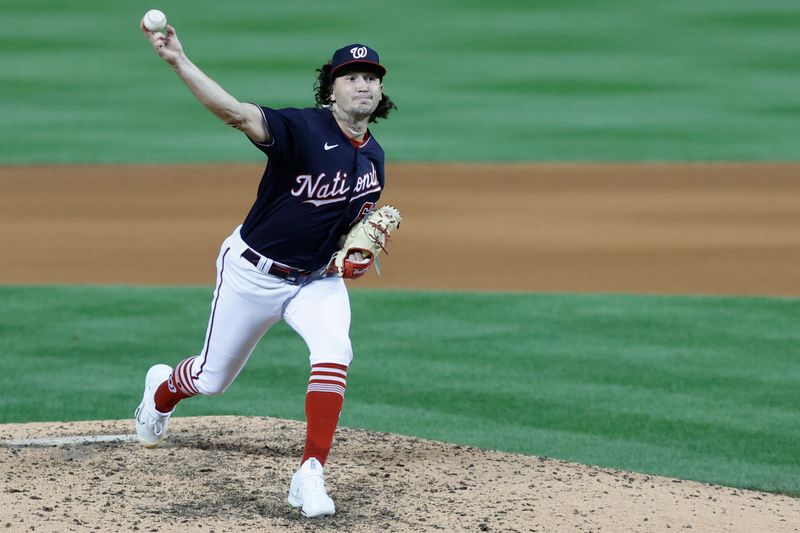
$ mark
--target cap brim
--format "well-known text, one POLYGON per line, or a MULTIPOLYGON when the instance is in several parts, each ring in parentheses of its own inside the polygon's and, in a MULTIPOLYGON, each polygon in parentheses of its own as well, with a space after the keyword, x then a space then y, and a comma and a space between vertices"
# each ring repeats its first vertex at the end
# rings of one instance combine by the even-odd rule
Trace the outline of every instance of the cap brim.
POLYGON ((379 63, 373 61, 353 60, 341 64, 332 70, 332 76, 344 69, 350 71, 355 70, 359 66, 363 66, 369 71, 377 73, 379 76, 383 77, 386 73, 386 68, 379 63))

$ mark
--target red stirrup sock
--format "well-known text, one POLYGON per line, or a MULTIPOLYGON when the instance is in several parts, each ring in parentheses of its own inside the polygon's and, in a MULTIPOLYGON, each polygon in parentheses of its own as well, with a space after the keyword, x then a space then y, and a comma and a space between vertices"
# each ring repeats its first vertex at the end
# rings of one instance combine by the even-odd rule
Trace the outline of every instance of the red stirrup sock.
POLYGON ((181 400, 198 394, 199 392, 195 386, 191 374, 191 365, 196 357, 190 357, 179 363, 167 380, 158 387, 155 394, 155 402, 156 410, 162 413, 170 413, 174 408, 177 403, 181 400))
POLYGON ((315 458, 324 466, 332 444, 334 434, 342 407, 346 385, 347 366, 333 363, 320 363, 312 366, 311 374, 307 391, 305 406, 307 421, 307 434, 304 453, 301 464, 311 457, 315 458))

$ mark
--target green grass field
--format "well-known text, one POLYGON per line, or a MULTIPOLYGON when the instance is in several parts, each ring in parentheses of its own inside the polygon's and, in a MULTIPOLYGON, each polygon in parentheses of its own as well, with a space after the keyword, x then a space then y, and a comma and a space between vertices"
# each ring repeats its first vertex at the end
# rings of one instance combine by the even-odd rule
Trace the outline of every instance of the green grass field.
MULTIPOLYGON (((800 495, 800 459, 797 454, 800 424, 797 414, 797 391, 800 386, 799 331, 800 303, 797 299, 596 295, 537 295, 356 291, 352 294, 356 357, 349 374, 347 398, 341 424, 529 454, 545 455, 593 464, 800 495)), ((0 422, 128 418, 139 401, 145 370, 157 361, 173 364, 201 349, 210 302, 210 288, 47 287, 0 287, 0 422)), ((302 420, 308 366, 306 346, 287 326, 278 326, 269 332, 234 385, 222 397, 197 398, 181 403, 178 415, 227 414, 275 416, 302 420)))
MULTIPOLYGON (((668 2, 565 0, 550 2, 526 0, 406 0, 349 4, 318 0, 272 4, 254 1, 164 0, 158 4, 177 28, 190 57, 238 98, 274 106, 311 105, 314 71, 338 46, 362 40, 378 49, 390 70, 384 84, 400 109, 389 121, 374 126, 392 161, 635 161, 796 160, 800 154, 800 72, 796 60, 800 55, 800 3, 783 0, 675 0, 668 2)), ((198 105, 175 75, 155 56, 136 26, 152 2, 77 0, 65 4, 52 0, 5 0, 0 19, 0 63, 3 97, 0 101, 0 164, 70 162, 158 162, 260 160, 261 154, 198 105)))

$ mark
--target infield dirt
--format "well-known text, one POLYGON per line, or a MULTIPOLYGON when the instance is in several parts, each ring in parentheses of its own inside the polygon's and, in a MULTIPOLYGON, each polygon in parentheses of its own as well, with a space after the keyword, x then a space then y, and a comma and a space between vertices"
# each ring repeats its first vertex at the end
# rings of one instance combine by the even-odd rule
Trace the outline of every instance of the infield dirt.
MULTIPOLYGON (((356 287, 534 291, 800 295, 797 266, 800 262, 800 164, 499 165, 427 165, 397 164, 387 166, 388 187, 381 201, 397 205, 405 216, 378 278, 372 273, 352 284, 356 287)), ((241 222, 254 199, 262 165, 0 167, 0 283, 137 283, 214 285, 214 262, 221 242, 241 222)))
MULTIPOLYGON (((800 499, 573 464, 546 458, 516 455, 345 428, 338 430, 327 478, 339 510, 335 518, 305 521, 284 502, 289 478, 301 453, 304 425, 295 421, 237 417, 175 418, 166 444, 150 451, 128 442, 37 447, 0 447, 0 526, 12 531, 609 531, 800 531, 800 499)), ((800 251, 800 165, 389 165, 390 184, 383 199, 398 206, 406 218, 396 235, 381 278, 369 275, 352 286, 432 289, 776 295, 800 296, 797 271, 800 251)), ((7 283, 213 284, 213 264, 221 240, 240 222, 253 199, 261 170, 260 165, 0 167, 0 282, 7 283)), ((131 420, 70 423, 0 425, 0 439, 132 433, 131 420)))

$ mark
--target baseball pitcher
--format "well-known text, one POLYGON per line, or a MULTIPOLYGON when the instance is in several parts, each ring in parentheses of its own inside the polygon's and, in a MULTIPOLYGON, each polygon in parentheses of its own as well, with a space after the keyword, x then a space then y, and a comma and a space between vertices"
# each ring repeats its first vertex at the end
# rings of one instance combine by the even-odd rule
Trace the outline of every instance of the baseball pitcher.
POLYGON ((307 431, 304 454, 290 482, 288 502, 308 517, 332 515, 336 508, 325 487, 323 474, 344 399, 348 371, 353 355, 349 334, 350 308, 344 278, 358 278, 371 267, 402 219, 393 206, 375 207, 385 186, 383 150, 367 124, 386 117, 396 106, 383 91, 386 71, 375 50, 362 44, 352 44, 336 50, 329 61, 317 69, 316 107, 277 109, 238 101, 190 61, 172 25, 161 32, 147 30, 143 22, 139 26, 158 56, 171 66, 197 99, 222 122, 242 132, 255 148, 266 154, 267 161, 254 204, 242 222, 223 242, 216 262, 217 278, 202 352, 181 361, 174 368, 160 363, 147 371, 143 398, 135 413, 137 436, 146 447, 158 444, 166 435, 169 418, 179 401, 197 395, 221 395, 239 374, 262 336, 279 320, 285 320, 308 345, 311 370, 305 400, 307 431))

